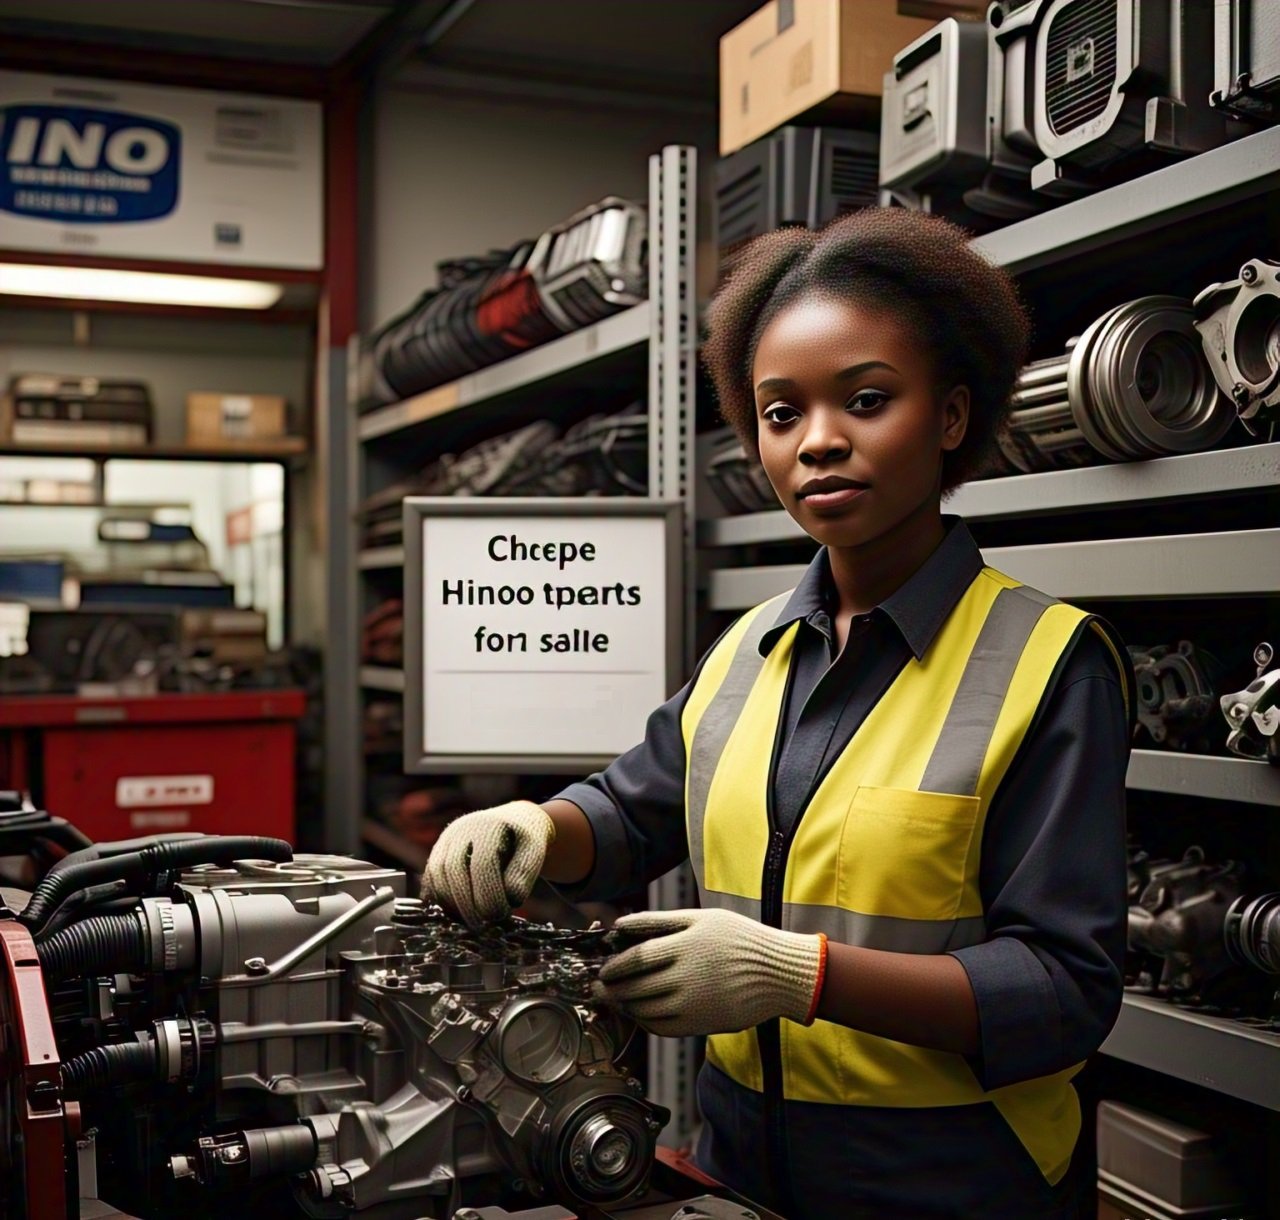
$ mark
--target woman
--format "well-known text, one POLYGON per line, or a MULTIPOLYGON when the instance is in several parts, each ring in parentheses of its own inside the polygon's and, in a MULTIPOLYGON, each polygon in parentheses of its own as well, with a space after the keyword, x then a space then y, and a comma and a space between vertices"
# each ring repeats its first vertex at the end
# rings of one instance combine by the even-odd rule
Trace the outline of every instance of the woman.
POLYGON ((711 1034, 698 1092, 705 1123, 697 1160, 707 1172, 795 1220, 856 1216, 1044 1218, 1085 1214, 1088 1166, 1071 1166, 1082 1117, 1070 1079, 1106 1036, 1119 1010, 1126 923, 1124 801, 1132 682, 1125 649, 1108 625, 985 567, 965 524, 940 512, 941 497, 987 467, 997 426, 1027 352, 1028 323, 1011 280, 970 249, 961 230, 917 212, 869 209, 818 232, 783 229, 752 242, 713 301, 705 352, 726 417, 762 464, 783 506, 822 547, 796 589, 741 617, 704 657, 692 681, 649 719, 644 743, 542 807, 522 801, 462 818, 447 829, 429 862, 423 890, 474 922, 499 918, 525 897, 537 873, 599 898, 633 889, 690 855, 702 909, 643 913, 618 921, 639 943, 613 958, 601 973, 601 994, 658 1034, 711 1034))

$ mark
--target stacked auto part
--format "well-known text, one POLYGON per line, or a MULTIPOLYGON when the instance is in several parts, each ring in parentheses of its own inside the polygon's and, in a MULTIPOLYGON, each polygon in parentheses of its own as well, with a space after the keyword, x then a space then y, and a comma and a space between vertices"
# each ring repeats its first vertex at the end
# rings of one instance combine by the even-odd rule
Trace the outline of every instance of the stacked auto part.
POLYGON ((1129 846, 1129 892, 1127 986, 1194 1008, 1206 1008, 1253 1023, 1273 1024, 1280 1021, 1280 1009, 1273 1000, 1269 1010, 1265 976, 1280 976, 1280 892, 1251 893, 1245 868, 1237 861, 1209 862, 1200 846, 1190 846, 1179 860, 1152 859, 1132 840, 1129 846))
POLYGON ((1158 747, 1201 753, 1211 753, 1216 745, 1212 731, 1220 726, 1217 716, 1219 700, 1216 690, 1222 671, 1220 662, 1184 639, 1175 647, 1130 645, 1128 649, 1133 663, 1137 688, 1138 721, 1158 747))
POLYGON ((816 230, 842 214, 877 204, 877 168, 880 155, 879 141, 872 133, 836 128, 786 126, 722 159, 715 166, 715 243, 723 259, 749 239, 783 226, 800 225, 816 230))
POLYGON ((1207 286, 1194 300, 1195 322, 1207 360, 1221 390, 1234 403, 1243 424, 1252 434, 1273 436, 1280 417, 1280 262, 1255 258, 1244 264, 1236 280, 1207 286))
POLYGON ((707 479, 715 495, 730 514, 751 513, 780 507, 761 463, 748 455, 741 441, 732 433, 715 445, 706 464, 707 479))
POLYGON ((1229 908, 1243 893, 1243 868, 1235 862, 1208 864, 1200 847, 1190 847, 1180 861, 1164 861, 1147 864, 1146 883, 1136 902, 1129 907, 1128 942, 1130 951, 1146 962, 1140 969, 1140 982, 1145 979, 1150 989, 1167 994, 1172 999, 1198 1000, 1230 965, 1223 930, 1229 908))
POLYGON ((40 374, 19 374, 10 379, 7 398, 9 419, 2 421, 4 438, 18 445, 71 444, 142 446, 151 442, 154 424, 154 408, 149 387, 141 381, 93 377, 40 374))
POLYGON ((1275 6, 1267 0, 1219 0, 1215 5, 1215 85, 1211 104, 1247 118, 1274 121, 1280 96, 1280 28, 1277 24, 1275 6))
POLYGON ((416 394, 585 326, 645 300, 647 295, 647 210, 639 205, 609 196, 534 240, 480 259, 459 260, 439 266, 440 284, 376 334, 362 366, 362 403, 367 409, 416 394))
POLYGON ((1046 205, 1029 191, 1030 158, 1005 137, 1003 114, 1005 58, 995 36, 995 28, 949 18, 895 55, 892 71, 885 76, 881 120, 880 185, 894 200, 915 208, 944 214, 978 227, 1019 219, 1046 205))
POLYGON ((1002 453, 1023 472, 1091 464, 1099 460, 1124 461, 1203 450, 1222 440, 1236 417, 1229 400, 1222 395, 1203 359, 1190 305, 1176 296, 1145 296, 1116 307, 1096 319, 1079 338, 1069 342, 1065 355, 1032 362, 1022 371, 999 439, 1002 453))
POLYGON ((880 185, 897 201, 984 227, 1014 220, 1178 157, 1209 150, 1275 119, 1280 72, 1280 11, 1260 0, 1040 0, 998 0, 988 8, 986 28, 949 18, 898 53, 884 83, 880 185))
POLYGON ((1224 695, 1220 701, 1221 710, 1231 729, 1227 742, 1228 749, 1242 757, 1267 761, 1280 766, 1280 667, 1268 670, 1275 659, 1275 652, 1270 644, 1264 642, 1253 652, 1258 675, 1244 690, 1224 695))
POLYGON ((408 495, 461 496, 597 496, 646 495, 648 487, 648 415, 644 404, 636 403, 617 412, 593 415, 568 427, 561 436, 556 425, 546 419, 482 441, 458 454, 444 454, 412 478, 394 485, 366 500, 359 510, 366 546, 380 546, 401 541, 401 502, 408 495))

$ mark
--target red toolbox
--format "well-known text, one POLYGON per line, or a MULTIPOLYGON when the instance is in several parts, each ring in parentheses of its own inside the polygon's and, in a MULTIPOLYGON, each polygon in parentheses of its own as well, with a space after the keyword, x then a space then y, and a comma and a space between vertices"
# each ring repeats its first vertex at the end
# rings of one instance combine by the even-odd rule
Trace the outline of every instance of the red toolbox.
POLYGON ((254 834, 294 840, 295 747, 296 723, 304 712, 305 698, 300 690, 276 690, 93 699, 71 696, 0 696, 0 787, 31 791, 36 804, 71 821, 95 841, 106 841, 153 833, 190 830, 213 834, 254 834))

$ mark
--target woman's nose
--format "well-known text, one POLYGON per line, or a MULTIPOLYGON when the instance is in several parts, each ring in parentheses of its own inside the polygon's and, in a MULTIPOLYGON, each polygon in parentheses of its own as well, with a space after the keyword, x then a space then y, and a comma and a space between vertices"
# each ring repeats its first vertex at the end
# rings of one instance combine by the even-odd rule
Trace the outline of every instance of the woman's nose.
POLYGON ((805 429, 800 441, 798 456, 801 463, 814 464, 846 457, 851 450, 851 443, 842 425, 845 419, 844 412, 820 408, 808 413, 805 418, 805 429))

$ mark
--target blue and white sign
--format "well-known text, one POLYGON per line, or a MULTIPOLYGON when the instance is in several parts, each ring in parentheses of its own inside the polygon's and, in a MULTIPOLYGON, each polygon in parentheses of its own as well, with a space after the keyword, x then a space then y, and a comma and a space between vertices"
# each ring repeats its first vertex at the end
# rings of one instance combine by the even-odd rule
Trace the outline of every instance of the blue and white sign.
POLYGON ((22 104, 0 108, 0 212, 75 223, 119 224, 156 219, 173 213, 179 198, 182 135, 175 125, 147 116, 84 107, 22 104))
POLYGON ((0 72, 0 248, 175 261, 312 269, 322 266, 322 114, 318 102, 17 73, 0 72))

